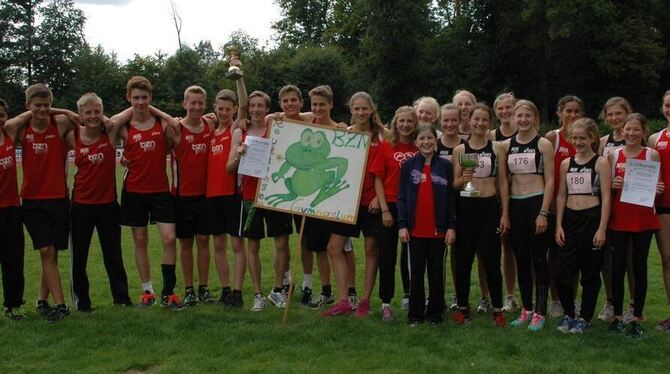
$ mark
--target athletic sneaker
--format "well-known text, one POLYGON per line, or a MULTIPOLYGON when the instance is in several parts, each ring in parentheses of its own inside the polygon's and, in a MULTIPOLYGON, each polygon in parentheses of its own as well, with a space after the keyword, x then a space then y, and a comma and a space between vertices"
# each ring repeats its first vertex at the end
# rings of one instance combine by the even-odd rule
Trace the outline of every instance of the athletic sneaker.
POLYGON ((256 312, 258 312, 263 310, 267 307, 267 303, 265 299, 261 293, 257 293, 259 294, 256 294, 254 299, 254 303, 252 306, 251 311, 256 312))
POLYGON ((597 318, 601 320, 601 321, 608 322, 612 320, 614 314, 613 305, 608 301, 607 300, 597 318))
POLYGON ((370 312, 370 304, 368 299, 361 299, 356 310, 355 315, 357 317, 364 318, 368 316, 370 312))
POLYGON ((502 327, 501 328, 506 326, 506 320, 504 315, 501 311, 500 313, 494 313, 493 318, 493 322, 494 326, 498 327, 502 327))
POLYGON ((340 315, 350 315, 353 311, 352 305, 348 299, 343 299, 345 300, 341 300, 333 306, 325 311, 321 313, 321 316, 326 317, 330 317, 340 315))
MULTIPOLYGON (((634 319, 634 305, 630 303, 628 310, 624 313, 623 320, 624 323, 627 324, 631 323, 634 319)), ((646 319, 644 315, 644 313, 641 318, 639 318, 640 323, 646 319)))
POLYGON ((570 330, 570 333, 575 334, 582 334, 589 330, 590 326, 591 325, 582 318, 579 318, 575 320, 573 325, 570 330))
POLYGON ((484 297, 480 299, 478 306, 476 310, 477 313, 485 313, 487 312, 491 305, 491 304, 488 298, 484 297))
POLYGON ((394 320, 394 316, 391 308, 389 304, 382 304, 381 311, 382 321, 385 322, 389 322, 394 320))
POLYGON ((163 295, 161 298, 161 306, 167 307, 174 310, 180 310, 184 308, 183 304, 180 302, 179 298, 176 294, 172 293, 173 294, 163 295))
POLYGON ((667 319, 662 321, 655 327, 657 329, 655 330, 670 332, 670 318, 667 319))
POLYGON ((27 317, 25 313, 21 307, 17 307, 7 308, 6 306, 5 311, 5 316, 10 319, 16 321, 26 319, 27 317))
POLYGON ((312 299, 308 304, 310 308, 314 309, 318 309, 323 307, 327 305, 333 304, 335 300, 333 294, 327 296, 322 293, 322 294, 319 295, 313 298, 312 299))
POLYGON ((282 291, 276 292, 272 290, 267 297, 270 302, 274 305, 279 308, 284 308, 286 305, 286 299, 284 294, 282 291))
POLYGON ((46 318, 51 312, 53 308, 49 305, 48 300, 37 300, 35 306, 36 310, 41 316, 46 318))
POLYGON ((216 302, 216 299, 212 296, 207 288, 202 288, 204 289, 199 289, 198 294, 198 299, 200 303, 210 304, 216 302))
POLYGON ((307 287, 305 287, 302 289, 302 293, 300 303, 307 306, 311 302, 312 298, 312 292, 311 288, 307 287))
POLYGON ((449 309, 452 310, 456 310, 458 306, 458 301, 456 296, 453 296, 452 299, 450 306, 449 304, 449 309))
POLYGON ((243 302, 242 295, 241 291, 233 290, 231 299, 231 303, 230 307, 235 308, 242 308, 243 306, 243 302))
POLYGON ((409 310, 409 295, 405 294, 401 300, 401 310, 409 310))
POLYGON ((232 293, 230 289, 226 288, 227 289, 223 289, 220 297, 218 302, 223 305, 227 307, 231 307, 232 305, 232 293))
POLYGON ((184 308, 185 307, 189 307, 197 305, 198 301, 198 299, 193 289, 189 289, 189 290, 185 292, 183 303, 184 308))
POLYGON ((564 311, 560 302, 560 301, 555 300, 551 302, 550 311, 550 316, 553 318, 557 318, 561 317, 564 313, 564 311))
POLYGON ((514 295, 507 295, 504 301, 503 308, 502 308, 504 312, 514 312, 518 308, 518 304, 516 300, 514 295))
POLYGON ((355 294, 353 295, 349 295, 349 302, 353 311, 357 310, 359 302, 359 298, 355 294))
POLYGON ((613 319, 608 328, 608 332, 612 334, 619 334, 623 332, 625 328, 624 324, 621 320, 617 319, 613 319))
POLYGON ((638 321, 633 321, 629 324, 629 328, 626 332, 626 336, 634 338, 640 338, 643 334, 643 333, 640 322, 638 321))
POLYGON ((533 315, 533 312, 525 309, 526 308, 522 308, 521 312, 519 317, 510 323, 512 326, 517 327, 522 326, 530 322, 531 319, 533 315))
POLYGON ((51 312, 46 316, 46 320, 49 322, 55 322, 62 319, 67 316, 71 314, 70 313, 69 309, 66 304, 58 304, 53 307, 53 308, 51 312))
POLYGON ((468 323, 471 322, 471 318, 468 312, 460 309, 458 309, 455 314, 454 316, 454 320, 456 324, 463 325, 468 323))
POLYGON ((149 291, 143 291, 145 292, 140 295, 140 302, 139 306, 142 307, 147 307, 151 306, 155 304, 155 295, 149 291))
POLYGON ((410 320, 409 319, 408 324, 410 328, 415 328, 422 324, 423 322, 424 321, 414 320, 410 320))
POLYGON ((545 317, 537 313, 534 313, 530 323, 527 329, 530 331, 534 331, 535 332, 539 331, 544 328, 545 322, 545 317))
POLYGON ((570 316, 566 315, 564 315, 559 321, 556 328, 559 332, 566 333, 570 332, 572 327, 575 322, 570 316))
POLYGON ((295 292, 295 284, 292 285, 286 284, 282 286, 282 292, 284 296, 285 299, 288 300, 289 290, 289 289, 293 290, 291 292, 292 296, 295 292))
POLYGON ((575 316, 579 316, 581 311, 581 304, 579 302, 575 301, 574 302, 574 312, 575 316))

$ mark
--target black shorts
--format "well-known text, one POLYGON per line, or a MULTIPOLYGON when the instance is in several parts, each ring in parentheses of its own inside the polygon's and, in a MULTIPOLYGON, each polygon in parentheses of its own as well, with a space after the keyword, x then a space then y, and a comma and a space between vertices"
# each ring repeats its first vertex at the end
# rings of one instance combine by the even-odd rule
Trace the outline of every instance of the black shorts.
POLYGON ((0 232, 3 232, 0 236, 0 259, 4 254, 8 255, 11 253, 24 252, 24 238, 22 212, 21 207, 11 207, 6 207, 0 208, 0 232))
POLYGON ((657 215, 670 214, 670 207, 655 207, 655 210, 657 215))
POLYGON ((176 221, 176 237, 180 239, 190 239, 197 235, 209 235, 209 231, 208 212, 204 195, 203 196, 183 197, 173 197, 174 205, 174 210, 176 221))
POLYGON ((215 235, 220 235, 227 234, 238 237, 242 236, 242 201, 240 195, 230 195, 226 196, 218 196, 206 198, 206 202, 208 218, 209 230, 210 234, 215 235))
POLYGON ((310 217, 305 217, 305 223, 304 227, 303 240, 305 244, 305 250, 317 252, 326 251, 330 236, 329 227, 329 221, 322 220, 310 217))
POLYGON ((368 206, 361 206, 359 207, 356 224, 348 224, 341 222, 330 222, 329 227, 329 232, 335 234, 343 236, 356 238, 360 236, 361 230, 364 237, 376 237, 379 231, 379 226, 381 223, 381 218, 379 213, 373 214, 368 211, 368 206))
POLYGON ((26 199, 23 200, 23 215, 24 223, 33 243, 33 248, 37 250, 49 246, 53 246, 57 250, 64 250, 68 248, 68 244, 70 229, 70 203, 68 198, 60 199, 38 199, 34 200, 26 199))
MULTIPOLYGON (((265 225, 267 228, 267 237, 277 237, 285 235, 289 235, 293 233, 292 226, 292 221, 291 214, 287 213, 259 208, 254 208, 253 216, 247 230, 243 230, 243 237, 250 239, 263 239, 266 235, 265 225)), ((245 205, 242 222, 244 228, 246 224, 248 217, 248 212, 245 205)))
POLYGON ((174 205, 172 196, 168 192, 150 193, 136 193, 123 190, 121 200, 121 217, 120 222, 122 226, 126 226, 134 228, 146 227, 148 223, 175 223, 174 205))

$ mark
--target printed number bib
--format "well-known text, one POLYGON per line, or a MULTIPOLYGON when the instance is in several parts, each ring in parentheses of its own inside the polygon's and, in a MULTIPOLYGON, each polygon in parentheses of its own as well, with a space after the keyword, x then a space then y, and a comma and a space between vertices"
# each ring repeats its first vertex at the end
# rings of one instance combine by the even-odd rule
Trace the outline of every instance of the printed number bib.
POLYGON ((479 158, 478 159, 478 166, 474 171, 473 177, 478 178, 480 178, 491 177, 492 163, 491 157, 481 157, 479 158))
POLYGON ((513 174, 529 174, 536 173, 535 157, 535 153, 513 153, 508 156, 508 163, 509 171, 513 174))
POLYGON ((566 173, 566 179, 568 190, 568 194, 592 194, 591 173, 589 172, 580 173, 576 172, 566 173))

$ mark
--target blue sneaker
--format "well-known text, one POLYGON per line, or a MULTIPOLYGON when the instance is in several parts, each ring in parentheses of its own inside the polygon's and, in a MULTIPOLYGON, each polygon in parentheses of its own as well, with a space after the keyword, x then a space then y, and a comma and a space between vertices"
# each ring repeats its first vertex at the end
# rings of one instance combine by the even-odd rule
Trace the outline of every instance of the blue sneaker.
POLYGON ((577 334, 582 334, 587 331, 589 330, 590 326, 591 325, 582 318, 577 318, 579 319, 575 320, 573 325, 570 330, 570 333, 577 334))
POLYGON ((575 321, 569 316, 568 315, 564 315, 559 321, 556 328, 559 331, 563 333, 567 333, 571 331, 571 327, 572 328, 575 321))

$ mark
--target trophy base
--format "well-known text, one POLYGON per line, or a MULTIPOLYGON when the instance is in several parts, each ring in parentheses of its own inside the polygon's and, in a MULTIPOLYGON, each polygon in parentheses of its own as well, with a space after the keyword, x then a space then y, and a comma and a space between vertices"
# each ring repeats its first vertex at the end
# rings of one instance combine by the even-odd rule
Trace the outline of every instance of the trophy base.
POLYGON ((469 191, 460 191, 460 196, 463 197, 478 197, 480 193, 479 192, 478 190, 473 190, 469 191))
POLYGON ((228 79, 237 80, 243 77, 243 72, 239 69, 233 69, 226 72, 225 75, 228 79))

